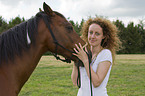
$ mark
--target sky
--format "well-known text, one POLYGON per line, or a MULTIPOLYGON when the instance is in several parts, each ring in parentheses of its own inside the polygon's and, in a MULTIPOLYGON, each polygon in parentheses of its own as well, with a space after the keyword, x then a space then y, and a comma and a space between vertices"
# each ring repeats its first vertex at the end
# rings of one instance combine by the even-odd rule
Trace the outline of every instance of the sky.
POLYGON ((7 21, 8 21, 18 16, 22 18, 23 16, 25 19, 29 19, 30 18, 39 12, 39 8, 43 9, 43 2, 45 1, 52 9, 53 10, 61 13, 67 18, 69 18, 75 22, 81 23, 79 22, 83 19, 87 20, 88 16, 95 17, 95 15, 107 17, 109 20, 114 21, 117 19, 121 20, 126 25, 130 22, 132 21, 136 23, 134 24, 138 24, 140 20, 141 20, 145 19, 145 0, 0 0, 0 16, 1 16, 7 21))

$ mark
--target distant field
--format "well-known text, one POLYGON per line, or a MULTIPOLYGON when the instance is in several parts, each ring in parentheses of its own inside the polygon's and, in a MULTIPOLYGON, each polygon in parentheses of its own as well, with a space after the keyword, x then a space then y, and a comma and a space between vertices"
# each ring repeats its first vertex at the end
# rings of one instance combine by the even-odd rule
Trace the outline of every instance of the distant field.
MULTIPOLYGON (((40 61, 37 67, 31 76, 26 84, 25 84, 20 93, 19 96, 76 96, 78 88, 73 86, 71 79, 72 64, 67 64, 63 62, 59 61, 58 61, 52 56, 43 56, 40 61)), ((111 96, 145 96, 145 55, 117 55, 116 60, 116 64, 113 66, 109 80, 107 88, 108 90, 108 95, 111 96)))

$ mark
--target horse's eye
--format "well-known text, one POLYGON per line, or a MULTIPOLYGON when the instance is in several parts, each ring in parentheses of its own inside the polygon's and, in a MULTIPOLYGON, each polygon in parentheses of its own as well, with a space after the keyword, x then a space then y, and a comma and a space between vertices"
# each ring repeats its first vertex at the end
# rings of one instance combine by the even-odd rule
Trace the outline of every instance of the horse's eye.
POLYGON ((67 26, 66 28, 71 31, 73 30, 73 27, 71 26, 67 26))

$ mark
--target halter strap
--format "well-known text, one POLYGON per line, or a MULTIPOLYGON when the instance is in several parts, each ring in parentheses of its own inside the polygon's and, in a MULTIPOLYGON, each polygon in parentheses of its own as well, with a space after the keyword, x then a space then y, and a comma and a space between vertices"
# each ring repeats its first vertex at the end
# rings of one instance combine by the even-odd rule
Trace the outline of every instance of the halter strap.
POLYGON ((42 15, 40 16, 42 16, 45 23, 50 32, 51 35, 53 39, 53 41, 56 45, 55 49, 55 53, 53 53, 54 57, 58 60, 60 60, 64 62, 71 63, 71 60, 72 56, 68 59, 69 58, 61 59, 57 54, 57 50, 58 46, 59 46, 64 49, 72 53, 74 53, 74 52, 66 48, 59 43, 55 37, 55 36, 52 31, 50 25, 47 21, 48 21, 48 16, 42 15))
MULTIPOLYGON (((91 96, 93 96, 92 84, 91 75, 91 60, 92 56, 91 52, 87 53, 86 51, 87 57, 88 55, 89 64, 89 68, 90 82, 90 86, 91 92, 91 96)), ((77 83, 78 88, 82 87, 81 86, 81 82, 80 73, 79 65, 77 63, 78 67, 77 65, 78 72, 77 83)), ((82 62, 80 59, 78 63, 82 62)))

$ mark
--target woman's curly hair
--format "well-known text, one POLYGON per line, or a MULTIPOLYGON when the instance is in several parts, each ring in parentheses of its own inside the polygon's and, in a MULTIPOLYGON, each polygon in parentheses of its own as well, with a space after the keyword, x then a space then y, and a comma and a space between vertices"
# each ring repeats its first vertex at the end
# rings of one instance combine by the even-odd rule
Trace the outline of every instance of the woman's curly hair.
POLYGON ((102 47, 106 49, 108 49, 112 52, 113 60, 114 62, 115 56, 116 51, 118 51, 120 47, 121 43, 121 42, 117 34, 118 34, 119 31, 118 30, 116 26, 108 20, 104 18, 100 18, 98 17, 96 18, 90 18, 85 22, 83 24, 82 31, 81 29, 82 36, 81 36, 83 40, 89 44, 88 41, 88 30, 90 25, 94 23, 100 25, 100 26, 103 30, 103 35, 106 37, 102 40, 101 45, 102 47))

